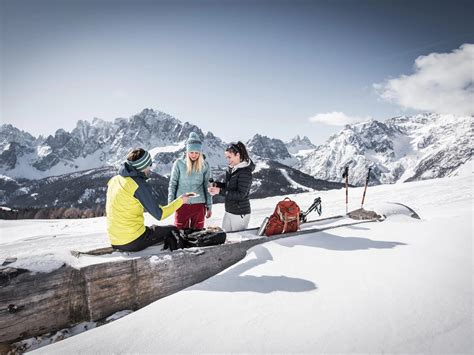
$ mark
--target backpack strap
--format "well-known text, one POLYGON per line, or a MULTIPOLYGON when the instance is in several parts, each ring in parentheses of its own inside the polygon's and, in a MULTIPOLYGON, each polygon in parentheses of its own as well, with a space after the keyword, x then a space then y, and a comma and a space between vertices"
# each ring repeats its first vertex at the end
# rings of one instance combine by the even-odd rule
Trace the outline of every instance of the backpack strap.
POLYGON ((287 213, 285 212, 284 220, 284 224, 283 228, 282 233, 285 233, 286 231, 287 226, 288 222, 287 213))
POLYGON ((277 207, 277 214, 280 220, 282 221, 284 220, 283 217, 279 204, 277 207))

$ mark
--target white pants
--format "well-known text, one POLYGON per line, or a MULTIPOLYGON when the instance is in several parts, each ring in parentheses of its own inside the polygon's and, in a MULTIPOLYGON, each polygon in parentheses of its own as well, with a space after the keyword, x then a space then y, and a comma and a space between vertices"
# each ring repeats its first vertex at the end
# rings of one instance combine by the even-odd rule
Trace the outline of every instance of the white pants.
POLYGON ((225 213, 222 224, 222 229, 227 232, 235 231, 245 229, 247 228, 250 220, 250 214, 244 215, 237 215, 226 212, 225 213))

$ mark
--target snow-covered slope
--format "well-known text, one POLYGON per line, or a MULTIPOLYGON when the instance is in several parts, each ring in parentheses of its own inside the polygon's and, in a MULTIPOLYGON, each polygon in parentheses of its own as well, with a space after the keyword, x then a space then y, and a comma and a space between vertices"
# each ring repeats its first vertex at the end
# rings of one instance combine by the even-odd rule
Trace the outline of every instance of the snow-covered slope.
POLYGON ((461 117, 450 115, 425 114, 397 117, 381 122, 373 120, 353 125, 348 125, 339 133, 330 137, 326 144, 320 146, 304 158, 294 167, 318 178, 331 181, 341 181, 342 170, 347 164, 350 168, 349 179, 351 184, 358 185, 364 184, 368 167, 372 168, 372 184, 389 183, 428 179, 456 175, 471 162, 473 153, 474 123, 473 117, 461 117))
MULTIPOLYGON (((366 197, 366 209, 376 208, 384 201, 397 201, 407 204, 420 214, 422 221, 402 216, 389 217, 386 221, 269 242, 251 249, 245 259, 212 278, 165 298, 114 322, 40 349, 38 353, 50 354, 127 353, 423 353, 473 353, 472 224, 472 175, 466 176, 370 187, 366 197)), ((68 250, 107 246, 104 217, 87 220, 21 221, 0 221, 2 232, 0 259, 10 256, 27 257, 38 267, 46 267, 53 256, 69 258, 68 250)), ((323 199, 323 216, 344 213, 344 190, 332 190, 318 193, 323 199)), ((258 226, 264 217, 272 213, 278 197, 253 200, 251 226, 258 226)), ((303 193, 292 196, 303 208, 309 206, 316 193, 303 193)), ((354 188, 349 191, 351 209, 358 208, 363 188, 354 188)), ((218 205, 207 225, 220 224, 224 212, 223 206, 218 205)), ((156 223, 148 214, 145 221, 149 224, 156 223)), ((170 218, 160 223, 167 224, 172 222, 170 218)))

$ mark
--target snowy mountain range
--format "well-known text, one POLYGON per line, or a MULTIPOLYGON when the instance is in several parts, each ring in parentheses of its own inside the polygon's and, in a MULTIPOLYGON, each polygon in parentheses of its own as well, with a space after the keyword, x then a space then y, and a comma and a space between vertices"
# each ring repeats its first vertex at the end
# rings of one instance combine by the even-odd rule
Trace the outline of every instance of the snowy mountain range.
MULTIPOLYGON (((117 166, 124 161, 126 154, 134 147, 142 146, 149 150, 153 158, 154 177, 151 182, 162 202, 166 202, 168 178, 173 162, 184 154, 186 139, 191 131, 198 133, 203 141, 203 149, 216 179, 222 179, 227 165, 223 153, 227 144, 210 132, 204 133, 198 127, 187 122, 183 124, 175 118, 162 112, 146 109, 128 119, 118 118, 112 123, 95 118, 92 122, 79 121, 71 133, 59 128, 54 135, 37 138, 10 125, 3 125, 0 130, 0 198, 0 204, 18 207, 58 207, 69 206, 90 208, 97 204, 104 205, 106 181, 115 174, 117 166)), ((257 135, 247 144, 257 167, 251 192, 251 197, 263 197, 307 191, 337 188, 342 184, 322 181, 278 162, 296 163, 297 159, 291 156, 283 142, 279 140, 257 135)))
POLYGON ((214 166, 225 166, 225 161, 222 154, 225 144, 211 133, 204 134, 198 127, 187 122, 183 124, 175 118, 162 112, 149 109, 145 109, 140 113, 129 118, 118 118, 111 122, 106 121, 96 118, 91 122, 80 120, 71 132, 67 132, 62 129, 57 130, 54 136, 35 138, 28 133, 19 130, 11 125, 2 125, 0 132, 0 174, 15 178, 36 179, 107 166, 118 166, 125 158, 131 148, 141 146, 149 149, 154 159, 155 169, 159 168, 162 174, 169 173, 173 161, 185 151, 185 141, 191 131, 201 136, 208 161, 214 166))
POLYGON ((474 134, 474 118, 469 116, 463 117, 425 113, 412 116, 404 116, 392 118, 382 122, 374 120, 351 125, 346 125, 343 130, 329 138, 327 142, 300 159, 294 167, 317 178, 332 181, 341 181, 342 170, 345 166, 349 166, 349 182, 355 185, 364 185, 368 168, 372 167, 371 184, 385 184, 444 177, 456 175, 463 171, 472 171, 473 140, 474 134))
MULTIPOLYGON (((222 178, 227 164, 222 154, 227 144, 210 132, 204 132, 198 127, 187 122, 183 122, 165 113, 147 108, 140 113, 129 118, 118 118, 111 122, 95 118, 92 122, 79 121, 71 133, 59 128, 54 135, 37 138, 8 124, 0 126, 0 204, 34 207, 49 206, 104 204, 104 181, 114 174, 116 169, 131 148, 141 146, 150 150, 154 161, 153 167, 156 177, 156 188, 163 201, 166 196, 167 178, 174 160, 185 153, 185 141, 191 131, 198 133, 203 141, 205 154, 211 166, 215 177, 222 178)), ((253 198, 340 187, 343 166, 349 166, 349 182, 354 185, 362 185, 365 181, 368 167, 372 168, 371 184, 391 183, 456 175, 463 169, 469 170, 472 157, 473 117, 457 117, 450 115, 421 114, 414 116, 401 116, 382 122, 373 120, 344 127, 339 133, 330 137, 326 143, 315 147, 307 137, 296 137, 288 142, 256 134, 246 143, 250 153, 257 166, 252 192, 253 198)))

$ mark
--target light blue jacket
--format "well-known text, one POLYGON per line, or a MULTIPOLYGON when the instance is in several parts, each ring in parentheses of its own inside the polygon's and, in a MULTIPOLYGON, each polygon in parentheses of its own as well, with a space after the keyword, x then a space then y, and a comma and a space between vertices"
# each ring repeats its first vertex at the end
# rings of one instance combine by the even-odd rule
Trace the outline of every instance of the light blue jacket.
POLYGON ((212 210, 212 197, 208 192, 207 188, 209 179, 211 174, 211 170, 208 163, 204 160, 203 170, 199 173, 194 171, 191 175, 187 175, 186 166, 186 157, 184 157, 175 161, 171 172, 168 191, 168 201, 174 201, 179 196, 187 192, 194 192, 200 195, 189 199, 189 203, 192 204, 204 203, 207 209, 212 210))

